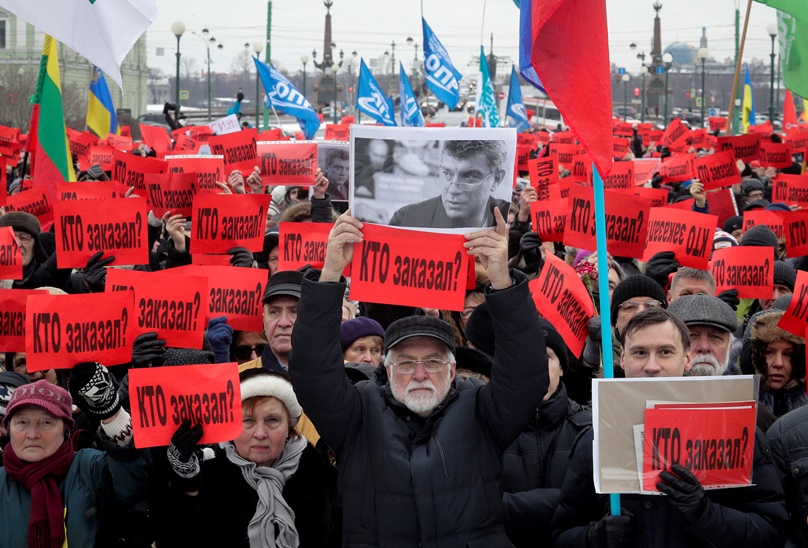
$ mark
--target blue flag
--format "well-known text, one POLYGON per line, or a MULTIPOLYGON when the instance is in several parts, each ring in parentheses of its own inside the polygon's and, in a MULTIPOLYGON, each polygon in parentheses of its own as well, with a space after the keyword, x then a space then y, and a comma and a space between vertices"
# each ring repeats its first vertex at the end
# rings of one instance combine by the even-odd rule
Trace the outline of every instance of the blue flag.
POLYGON ((254 58, 256 67, 266 92, 266 105, 277 109, 296 118, 301 129, 307 139, 312 139, 320 126, 320 121, 316 112, 307 100, 289 81, 284 75, 272 67, 254 58))
POLYGON ((403 64, 400 61, 400 87, 401 109, 401 123, 402 127, 424 127, 424 119, 419 107, 408 78, 404 70, 403 64))
POLYGON ((498 127, 500 123, 493 87, 491 80, 490 74, 484 52, 484 48, 481 45, 480 54, 480 70, 478 78, 477 93, 477 111, 482 117, 483 127, 498 127))
POLYGON ((530 126, 526 110, 523 103, 521 91, 517 74, 513 65, 510 81, 510 86, 506 114, 508 121, 509 127, 516 127, 518 132, 526 131, 530 126))
POLYGON ((534 68, 532 59, 533 49, 533 32, 532 27, 533 23, 532 4, 532 0, 527 0, 524 2, 520 2, 520 21, 519 56, 520 74, 524 79, 543 93, 546 94, 544 87, 534 68))
POLYGON ((387 126, 396 126, 394 115, 394 110, 391 104, 386 98, 379 85, 362 59, 360 66, 359 80, 356 106, 362 112, 368 115, 387 126))
POLYGON ((425 58, 424 65, 428 86, 442 102, 446 104, 450 110, 455 108, 460 99, 459 82, 462 78, 461 74, 455 69, 447 52, 424 19, 422 17, 424 53, 425 58))

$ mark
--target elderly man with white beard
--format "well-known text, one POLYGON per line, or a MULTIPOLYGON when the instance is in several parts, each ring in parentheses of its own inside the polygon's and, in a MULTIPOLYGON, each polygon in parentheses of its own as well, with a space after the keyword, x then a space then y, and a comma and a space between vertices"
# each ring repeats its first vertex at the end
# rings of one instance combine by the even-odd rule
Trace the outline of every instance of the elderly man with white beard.
POLYGON ((719 298, 702 294, 681 297, 670 303, 668 310, 683 321, 689 330, 692 356, 692 366, 685 376, 714 376, 740 374, 736 364, 729 364, 730 352, 734 339, 733 333, 737 327, 737 317, 731 307, 719 298))

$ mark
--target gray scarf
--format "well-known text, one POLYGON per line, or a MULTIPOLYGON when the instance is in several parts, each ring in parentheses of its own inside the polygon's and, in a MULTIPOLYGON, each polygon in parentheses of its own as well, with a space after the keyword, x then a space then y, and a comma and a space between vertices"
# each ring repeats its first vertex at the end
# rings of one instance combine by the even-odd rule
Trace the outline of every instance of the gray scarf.
POLYGON ((229 460, 239 467, 245 480, 257 493, 259 498, 255 513, 248 526, 248 534, 251 548, 296 548, 299 544, 299 537, 295 527, 294 513, 283 498, 282 491, 286 482, 297 470, 300 457, 308 442, 302 435, 288 439, 282 452, 272 467, 259 466, 244 459, 236 453, 233 443, 226 442, 219 445, 224 449, 229 460), (277 539, 275 534, 276 526, 278 530, 277 539))

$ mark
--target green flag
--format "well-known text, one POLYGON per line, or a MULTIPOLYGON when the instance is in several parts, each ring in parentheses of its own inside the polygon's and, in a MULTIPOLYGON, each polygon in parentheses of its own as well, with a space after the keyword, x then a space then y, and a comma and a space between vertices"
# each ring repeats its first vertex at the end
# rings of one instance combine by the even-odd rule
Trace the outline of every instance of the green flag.
MULTIPOLYGON (((808 17, 804 11, 801 15, 807 19, 800 19, 780 9, 777 13, 779 41, 781 57, 783 81, 786 88, 803 97, 808 97, 808 17)), ((808 4, 808 0, 799 0, 804 4, 808 4)), ((791 2, 792 6, 799 2, 791 2)))
POLYGON ((808 0, 755 0, 758 2, 791 15, 801 20, 806 23, 808 23, 808 0))

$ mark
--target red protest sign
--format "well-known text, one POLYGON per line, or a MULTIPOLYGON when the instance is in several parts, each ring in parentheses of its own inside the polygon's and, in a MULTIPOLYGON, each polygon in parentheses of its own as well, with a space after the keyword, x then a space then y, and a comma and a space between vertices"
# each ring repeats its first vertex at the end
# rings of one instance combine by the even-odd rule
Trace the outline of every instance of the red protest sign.
POLYGON ((773 131, 773 126, 769 120, 761 124, 755 125, 749 125, 747 128, 747 134, 759 134, 763 137, 770 137, 773 131))
POLYGON ((175 141, 173 151, 175 153, 194 155, 198 153, 203 143, 202 142, 192 138, 183 133, 180 133, 175 135, 175 141))
POLYGON ((784 168, 792 166, 792 151, 791 146, 787 143, 761 142, 759 152, 761 165, 765 167, 784 168))
POLYGON ((800 270, 798 270, 794 287, 793 296, 790 304, 777 326, 801 337, 806 336, 806 328, 808 328, 808 272, 800 270))
POLYGON ((706 129, 702 128, 701 129, 691 130, 691 146, 697 148, 706 148, 707 142, 707 134, 706 129))
POLYGON ((516 170, 520 172, 524 172, 529 171, 530 154, 533 149, 528 145, 517 145, 516 150, 516 170))
MULTIPOLYGON (((228 266, 208 266, 190 265, 175 269, 183 276, 205 277, 208 281, 208 302, 205 312, 205 317, 207 321, 220 316, 225 316, 229 325, 235 329, 259 332, 263 330, 262 314, 263 310, 262 301, 267 281, 266 270, 228 266)), ((319 223, 297 223, 301 224, 321 224, 319 223)))
MULTIPOLYGON (((664 134, 664 130, 650 130, 648 133, 648 144, 653 143, 659 143, 662 141, 664 134)), ((644 141, 643 145, 647 146, 645 140, 644 141)))
POLYGON ((729 152, 718 152, 694 160, 694 174, 704 185, 704 190, 710 190, 733 185, 741 182, 741 178, 736 163, 734 156, 729 152))
POLYGON ((192 265, 197 265, 231 266, 231 256, 227 254, 214 254, 192 253, 192 265))
POLYGON ((718 137, 718 151, 728 151, 732 152, 736 159, 740 159, 746 163, 759 159, 759 152, 761 140, 760 134, 748 134, 744 135, 718 137))
POLYGON ((71 367, 85 361, 94 361, 107 365, 127 363, 132 360, 132 344, 134 337, 133 292, 127 291, 114 294, 95 293, 75 295, 51 295, 46 292, 40 292, 27 298, 25 326, 25 347, 28 372, 71 367))
POLYGON ((522 145, 529 146, 533 148, 537 145, 537 135, 530 133, 517 133, 517 145, 522 145))
POLYGON ((281 185, 310 186, 314 185, 317 166, 317 143, 313 141, 292 142, 288 141, 261 141, 256 143, 258 164, 261 172, 262 185, 281 185))
POLYGON ((625 137, 633 137, 633 124, 626 122, 616 122, 614 129, 614 135, 625 137))
POLYGON ((658 172, 663 178, 663 182, 668 183, 688 181, 693 178, 693 158, 691 154, 672 155, 665 159, 659 167, 658 172))
POLYGON ((116 181, 95 181, 91 182, 57 182, 56 186, 57 200, 63 201, 78 200, 89 200, 119 198, 124 198, 128 188, 122 184, 116 181))
POLYGON ((668 200, 669 194, 667 190, 663 189, 640 187, 635 187, 631 189, 617 189, 611 192, 618 192, 644 198, 650 201, 650 207, 662 207, 666 205, 668 200))
POLYGON ((639 186, 651 181, 652 178, 662 160, 656 158, 633 159, 634 167, 635 185, 639 186))
POLYGON ((574 144, 564 144, 552 142, 548 145, 550 148, 550 155, 557 154, 559 164, 569 169, 572 169, 574 156, 578 154, 580 150, 580 145, 574 144))
POLYGON ((232 440, 238 437, 242 430, 242 407, 237 363, 223 363, 164 367, 156 368, 132 369, 129 373, 129 390, 134 441, 137 449, 168 445, 183 420, 188 419, 194 424, 202 424, 203 434, 200 443, 209 444, 232 440))
POLYGON ((151 149, 159 153, 163 153, 164 154, 172 150, 172 143, 171 138, 166 130, 163 126, 153 126, 145 124, 140 124, 139 126, 142 137, 142 141, 151 149))
POLYGON ((106 143, 110 146, 116 149, 122 149, 131 150, 133 146, 133 141, 131 137, 109 133, 106 137, 106 143))
POLYGON ((208 303, 208 280, 204 277, 184 275, 179 281, 171 271, 149 272, 130 270, 108 269, 105 295, 115 295, 122 291, 134 290, 134 308, 131 318, 134 337, 143 333, 154 331, 166 342, 166 346, 202 349, 203 335, 206 325, 205 316, 208 303))
POLYGON ((613 137, 613 158, 616 160, 620 160, 626 157, 631 151, 631 140, 626 138, 618 137, 613 137))
POLYGON ((580 355, 588 332, 586 328, 590 318, 595 315, 595 307, 582 281, 572 267, 554 255, 548 253, 545 263, 538 278, 530 281, 529 286, 532 297, 541 316, 547 319, 558 331, 574 355, 580 355))
POLYGON ((344 141, 346 142, 350 140, 350 124, 326 124, 325 129, 324 139, 329 140, 344 141))
POLYGON ((74 134, 69 134, 69 146, 71 155, 76 156, 80 162, 86 162, 91 147, 97 144, 97 138, 88 132, 74 132, 74 134))
POLYGON ((127 187, 135 187, 136 192, 145 192, 146 189, 145 180, 147 174, 165 173, 168 168, 166 161, 145 157, 116 150, 113 154, 112 180, 118 181, 127 187))
POLYGON ((333 226, 329 223, 315 223, 281 222, 279 226, 279 246, 278 269, 282 271, 287 270, 296 270, 308 264, 318 269, 323 267, 328 237, 333 226))
POLYGON ((690 131, 679 118, 674 118, 665 130, 662 136, 662 145, 671 148, 683 146, 690 136, 690 131))
POLYGON ((568 199, 557 198, 531 202, 530 207, 530 216, 532 223, 532 230, 537 233, 542 241, 559 242, 563 241, 564 232, 566 221, 566 213, 568 205, 568 199))
POLYGON ((569 189, 568 200, 568 210, 563 238, 563 244, 581 249, 596 249, 595 230, 595 212, 593 188, 577 184, 572 184, 569 189))
POLYGON ((690 211, 684 211, 663 207, 654 207, 650 209, 645 252, 642 260, 647 261, 655 254, 664 251, 673 251, 680 265, 704 270, 708 268, 709 259, 712 248, 713 237, 718 217, 690 211))
POLYGON ((774 249, 770 247, 743 246, 731 246, 713 251, 712 256, 712 265, 711 269, 716 281, 716 294, 729 289, 738 289, 738 298, 761 299, 768 299, 772 298, 774 279, 774 249))
POLYGON ((784 230, 785 234, 787 255, 790 257, 800 257, 808 255, 808 216, 808 212, 804 211, 796 211, 785 214, 784 230))
POLYGON ((756 413, 755 402, 729 402, 718 407, 713 404, 679 404, 675 406, 658 405, 645 411, 643 463, 643 490, 656 491, 661 471, 670 470, 671 464, 678 463, 688 468, 706 489, 750 485, 752 472, 756 413))
POLYGON ((208 126, 192 126, 187 129, 187 135, 191 138, 202 143, 208 142, 208 140, 210 137, 215 135, 214 131, 208 126))
POLYGON ((779 202, 785 202, 789 204, 796 204, 808 209, 808 175, 778 174, 774 181, 772 193, 772 201, 779 202))
POLYGON ((352 266, 351 298, 359 301, 459 311, 463 309, 469 256, 463 245, 465 239, 462 235, 446 234, 429 234, 429 245, 423 245, 425 233, 418 231, 400 229, 366 223, 362 230, 364 238, 362 242, 355 244, 352 266))
POLYGON ((86 170, 93 165, 98 164, 105 171, 111 171, 113 163, 113 153, 115 149, 113 147, 105 145, 101 145, 99 146, 91 146, 85 161, 82 163, 80 158, 79 166, 81 170, 86 170))
POLYGON ((0 289, 0 352, 25 352, 25 328, 26 306, 28 296, 46 294, 39 290, 0 289))
MULTIPOLYGON (((592 160, 588 155, 582 154, 578 154, 573 157, 573 163, 570 176, 568 179, 570 182, 581 183, 585 185, 592 186, 592 160)), ((565 182, 567 179, 561 181, 565 182)))
POLYGON ((22 211, 34 215, 40 222, 43 227, 48 226, 53 220, 53 206, 47 194, 42 187, 32 188, 32 189, 9 196, 6 201, 5 212, 22 211))
POLYGON ((7 159, 0 156, 0 208, 5 204, 8 197, 8 184, 7 159))
POLYGON ((575 144, 576 140, 574 134, 570 131, 560 131, 558 132, 554 132, 551 136, 551 142, 562 144, 575 144))
POLYGON ((784 225, 785 211, 780 211, 757 209, 743 212, 743 231, 745 232, 757 225, 764 225, 770 228, 779 240, 785 238, 784 225))
POLYGON ((23 279, 23 256, 20 248, 13 228, 9 226, 0 228, 0 280, 19 280, 23 279))
POLYGON ((629 189, 635 187, 635 182, 634 165, 632 161, 615 161, 612 165, 611 170, 607 176, 603 178, 604 189, 629 189))
POLYGON ((224 160, 224 166, 227 173, 237 169, 249 174, 257 164, 256 153, 257 130, 254 127, 242 131, 216 136, 212 136, 207 140, 213 154, 222 156, 224 160))
POLYGON ((549 186, 558 182, 558 168, 555 156, 539 158, 528 161, 529 181, 530 185, 537 191, 537 200, 541 201, 550 199, 550 195, 549 186))
POLYGON ((97 200, 59 201, 54 206, 55 242, 56 246, 57 264, 59 268, 81 268, 85 266, 89 258, 99 251, 103 251, 105 256, 114 256, 113 265, 132 265, 147 264, 149 260, 148 233, 148 210, 145 198, 135 198, 124 200, 110 198, 97 200))
POLYGON ((716 130, 726 130, 727 126, 727 117, 709 117, 708 122, 711 132, 714 132, 716 130))
MULTIPOLYGON (((196 173, 165 173, 163 174, 149 174, 146 179, 146 194, 149 207, 156 218, 162 218, 168 210, 174 215, 181 215, 187 218, 191 216, 194 197, 198 194, 196 173)), ((203 192, 209 194, 214 193, 211 189, 203 192)))
POLYGON ((610 253, 615 256, 635 258, 642 258, 644 249, 650 211, 652 205, 649 199, 636 196, 627 196, 623 193, 607 190, 604 194, 606 232, 607 246, 610 253))
POLYGON ((258 134, 257 141, 273 141, 280 140, 283 136, 282 129, 278 128, 273 129, 265 130, 258 134))
POLYGON ((21 147, 19 141, 19 128, 13 128, 4 126, 0 126, 0 154, 10 156, 14 154, 18 154, 19 150, 21 147))
POLYGON ((791 145, 792 150, 803 150, 808 144, 808 127, 803 126, 787 131, 784 141, 791 145))
POLYGON ((168 173, 196 173, 197 177, 197 188, 200 190, 219 190, 215 182, 224 182, 226 179, 224 168, 224 162, 222 156, 214 155, 169 155, 165 157, 168 167, 168 173))
POLYGON ((267 213, 272 196, 264 194, 221 195, 199 194, 194 198, 192 212, 193 253, 226 253, 229 248, 240 246, 254 252, 263 250, 263 245, 267 213))

